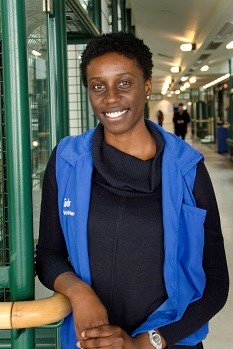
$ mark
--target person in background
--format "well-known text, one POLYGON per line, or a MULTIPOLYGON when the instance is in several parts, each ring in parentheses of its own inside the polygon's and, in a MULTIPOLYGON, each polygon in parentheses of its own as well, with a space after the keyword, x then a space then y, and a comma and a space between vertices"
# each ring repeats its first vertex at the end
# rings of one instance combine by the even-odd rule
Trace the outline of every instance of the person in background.
POLYGON ((160 109, 157 113, 157 117, 158 123, 159 126, 163 127, 164 115, 162 111, 160 109))
POLYGON ((81 72, 84 85, 88 89, 90 101, 95 115, 99 121, 97 127, 77 136, 67 137, 61 140, 52 153, 44 175, 41 209, 40 231, 36 254, 36 268, 39 279, 47 287, 68 297, 73 311, 66 317, 61 328, 61 339, 62 349, 88 348, 93 349, 166 349, 203 349, 202 341, 208 334, 208 322, 224 305, 227 299, 229 283, 224 244, 217 205, 212 185, 201 154, 185 142, 144 117, 144 106, 152 91, 151 78, 153 65, 151 52, 142 40, 129 33, 108 33, 95 38, 89 42, 82 55, 81 72))
POLYGON ((187 132, 187 126, 190 121, 190 116, 186 109, 184 109, 184 107, 183 103, 179 103, 178 107, 178 111, 175 112, 173 117, 174 129, 175 135, 176 135, 184 140, 186 140, 185 139, 187 132))

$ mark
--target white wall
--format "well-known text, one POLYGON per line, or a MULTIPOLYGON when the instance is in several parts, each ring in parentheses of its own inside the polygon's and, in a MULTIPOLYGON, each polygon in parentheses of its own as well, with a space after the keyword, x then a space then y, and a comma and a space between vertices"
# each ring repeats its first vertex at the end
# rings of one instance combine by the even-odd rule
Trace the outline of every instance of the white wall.
POLYGON ((149 104, 149 111, 150 119, 153 121, 158 122, 156 113, 157 115, 158 110, 160 110, 162 111, 164 115, 164 119, 163 126, 166 130, 173 132, 173 125, 172 121, 173 115, 173 104, 168 100, 163 100, 159 101, 150 101, 149 104))

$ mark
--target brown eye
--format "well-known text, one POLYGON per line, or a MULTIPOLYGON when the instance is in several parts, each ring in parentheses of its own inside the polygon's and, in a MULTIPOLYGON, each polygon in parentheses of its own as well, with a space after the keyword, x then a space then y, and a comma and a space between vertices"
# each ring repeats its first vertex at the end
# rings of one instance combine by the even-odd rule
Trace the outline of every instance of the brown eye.
POLYGON ((121 80, 118 84, 119 87, 122 88, 129 87, 131 85, 130 81, 124 80, 122 82, 121 80))
POLYGON ((106 87, 102 84, 95 84, 93 87, 94 90, 102 90, 106 87))

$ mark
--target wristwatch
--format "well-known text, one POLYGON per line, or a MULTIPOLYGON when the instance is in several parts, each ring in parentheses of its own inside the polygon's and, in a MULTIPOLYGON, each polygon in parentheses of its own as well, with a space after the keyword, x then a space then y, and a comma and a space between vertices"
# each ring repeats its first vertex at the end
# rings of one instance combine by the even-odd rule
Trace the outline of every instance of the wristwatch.
POLYGON ((148 331, 150 343, 152 344, 154 348, 158 349, 162 349, 162 339, 158 331, 156 330, 150 330, 152 331, 148 331))

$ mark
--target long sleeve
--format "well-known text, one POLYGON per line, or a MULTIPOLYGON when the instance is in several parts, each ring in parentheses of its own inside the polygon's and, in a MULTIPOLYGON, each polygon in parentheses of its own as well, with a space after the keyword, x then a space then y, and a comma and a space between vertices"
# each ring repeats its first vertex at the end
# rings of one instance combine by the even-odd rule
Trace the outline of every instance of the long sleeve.
POLYGON ((36 251, 36 272, 41 282, 49 289, 54 290, 54 281, 59 275, 67 271, 74 271, 68 260, 68 254, 59 218, 57 198, 57 192, 58 192, 55 173, 56 147, 52 153, 45 172, 43 182, 41 207, 39 239, 36 251))
POLYGON ((183 316, 182 319, 172 324, 167 325, 160 328, 160 332, 170 346, 196 331, 212 318, 224 305, 227 299, 229 286, 229 281, 228 272, 223 240, 218 209, 214 192, 209 175, 202 160, 198 165, 194 188, 194 195, 197 206, 207 210, 205 225, 205 241, 203 259, 203 265, 206 276, 206 286, 202 298, 194 302, 188 307, 183 316))

